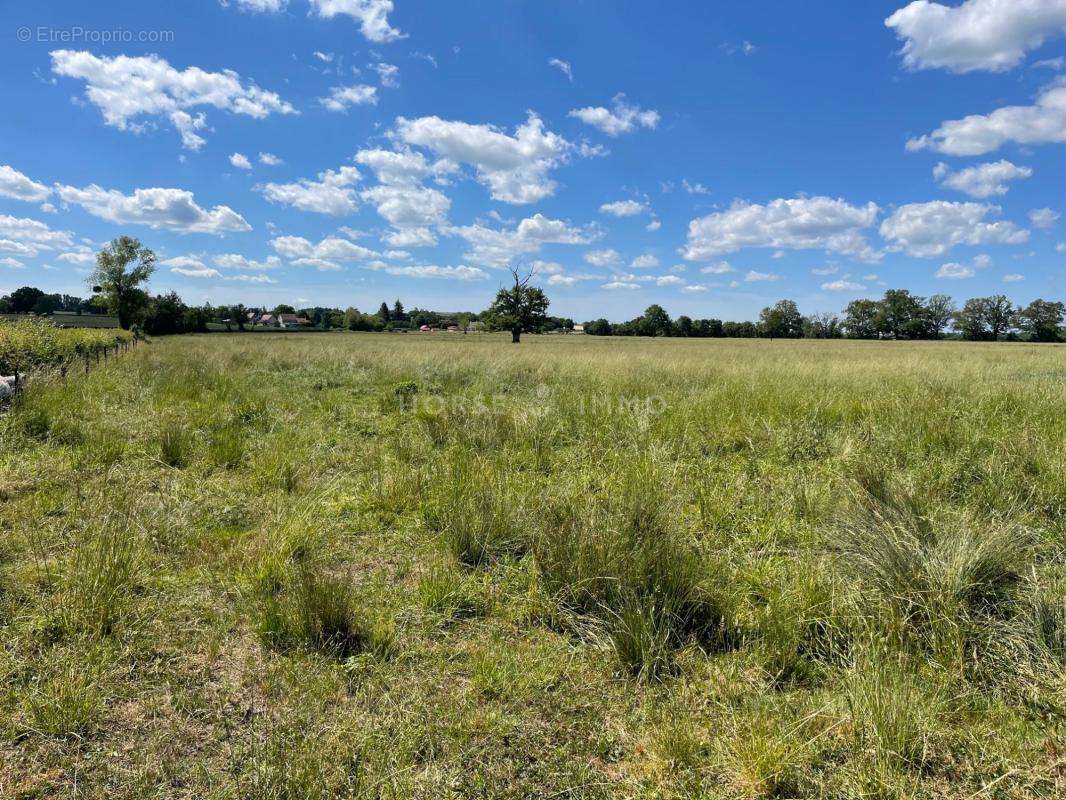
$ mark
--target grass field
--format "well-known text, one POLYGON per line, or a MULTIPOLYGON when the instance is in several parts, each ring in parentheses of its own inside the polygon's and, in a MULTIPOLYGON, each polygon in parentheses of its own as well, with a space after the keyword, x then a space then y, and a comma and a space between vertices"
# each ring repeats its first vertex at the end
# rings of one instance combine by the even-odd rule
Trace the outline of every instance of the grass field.
POLYGON ((587 798, 616 797, 1049 798, 1066 794, 1066 347, 998 344, 529 337, 516 347, 495 336, 292 335, 283 337, 218 335, 157 340, 82 377, 32 386, 0 421, 0 798, 587 798))

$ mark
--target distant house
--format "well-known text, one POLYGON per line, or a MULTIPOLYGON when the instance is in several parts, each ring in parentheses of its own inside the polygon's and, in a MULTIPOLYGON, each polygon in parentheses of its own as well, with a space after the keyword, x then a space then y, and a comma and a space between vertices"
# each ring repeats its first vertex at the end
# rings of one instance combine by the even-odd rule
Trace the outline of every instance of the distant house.
POLYGON ((278 318, 272 314, 264 314, 255 321, 261 325, 269 327, 279 327, 278 318))
POLYGON ((583 324, 574 324, 572 331, 574 333, 584 333, 585 329, 583 324))
POLYGON ((297 329, 303 327, 310 327, 313 323, 308 319, 295 314, 284 313, 277 315, 278 327, 286 329, 297 329))
POLYGON ((432 328, 428 325, 424 324, 419 327, 420 332, 431 332, 432 328))

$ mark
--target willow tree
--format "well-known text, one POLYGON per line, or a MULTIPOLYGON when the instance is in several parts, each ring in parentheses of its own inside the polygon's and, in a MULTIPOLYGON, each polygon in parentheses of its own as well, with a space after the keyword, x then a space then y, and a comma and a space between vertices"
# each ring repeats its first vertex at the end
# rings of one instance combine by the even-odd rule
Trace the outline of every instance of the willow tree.
POLYGON ((141 312, 148 304, 149 296, 141 287, 150 277, 155 269, 155 253, 144 246, 136 239, 126 236, 122 236, 110 242, 97 256, 96 267, 87 280, 89 285, 100 294, 110 313, 118 317, 121 328, 128 330, 141 312))
POLYGON ((546 313, 550 301, 541 289, 530 284, 533 274, 533 269, 522 276, 517 268, 512 267, 513 286, 501 288, 489 309, 488 315, 491 326, 498 330, 509 330, 512 335, 512 343, 520 343, 521 333, 538 330, 547 320, 546 313))

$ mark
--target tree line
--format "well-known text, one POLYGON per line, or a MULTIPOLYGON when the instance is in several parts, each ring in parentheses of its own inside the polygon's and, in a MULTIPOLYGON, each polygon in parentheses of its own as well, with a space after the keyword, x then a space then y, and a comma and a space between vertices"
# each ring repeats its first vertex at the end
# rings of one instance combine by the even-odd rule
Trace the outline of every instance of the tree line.
POLYGON ((659 304, 650 305, 640 317, 622 323, 611 323, 603 318, 584 323, 585 334, 604 336, 643 336, 765 338, 831 338, 928 340, 949 337, 975 341, 1022 340, 1041 342, 1066 341, 1066 331, 1062 326, 1066 316, 1066 304, 1040 299, 1023 306, 1015 306, 1004 294, 969 299, 959 308, 948 295, 937 294, 925 299, 902 289, 890 289, 879 299, 858 299, 849 303, 841 315, 830 313, 803 315, 793 300, 782 300, 761 310, 758 322, 733 322, 716 319, 694 319, 683 315, 674 320, 659 304))
MULTIPOLYGON (((550 302, 542 290, 531 284, 532 270, 524 275, 512 267, 513 286, 502 287, 486 312, 439 312, 415 308, 408 311, 398 298, 391 306, 383 301, 375 313, 365 313, 356 308, 309 307, 298 310, 283 303, 270 310, 242 305, 187 306, 175 292, 152 296, 143 288, 155 270, 155 254, 135 239, 123 235, 110 243, 98 253, 96 267, 87 280, 94 294, 89 300, 26 286, 0 298, 0 313, 49 315, 61 311, 77 313, 109 313, 117 318, 122 329, 138 328, 151 335, 206 332, 212 323, 243 330, 265 314, 295 314, 306 327, 360 331, 401 331, 454 326, 465 331, 474 323, 488 330, 509 331, 515 344, 524 332, 542 333, 574 330, 574 320, 547 315, 550 302)), ((903 289, 889 289, 881 299, 857 299, 848 304, 841 315, 831 313, 803 315, 794 300, 782 300, 761 310, 758 322, 691 318, 683 314, 674 321, 660 304, 653 304, 634 320, 614 324, 602 318, 584 323, 584 333, 597 336, 642 336, 768 338, 938 339, 947 336, 977 341, 1015 339, 1039 342, 1066 341, 1064 303, 1038 299, 1017 307, 1004 294, 970 299, 959 308, 948 295, 937 294, 924 298, 903 289)))

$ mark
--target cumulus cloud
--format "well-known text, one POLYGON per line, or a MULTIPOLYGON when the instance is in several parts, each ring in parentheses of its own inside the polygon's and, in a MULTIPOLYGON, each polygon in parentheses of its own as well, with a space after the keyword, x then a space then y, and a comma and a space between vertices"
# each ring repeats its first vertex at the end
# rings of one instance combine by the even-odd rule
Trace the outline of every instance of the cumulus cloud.
POLYGON ((598 107, 588 107, 571 110, 568 116, 576 118, 612 137, 631 132, 639 128, 655 129, 660 119, 658 112, 653 110, 644 110, 627 102, 624 94, 617 94, 612 101, 612 108, 598 107))
POLYGON ((378 74, 381 85, 386 88, 397 88, 399 85, 399 67, 388 63, 378 62, 370 67, 378 74))
POLYGON ((51 195, 50 187, 34 181, 9 165, 0 165, 0 197, 8 198, 30 202, 42 202, 51 195))
POLYGON ((205 141, 196 131, 207 127, 204 114, 191 115, 187 110, 205 106, 259 119, 275 114, 294 114, 297 110, 275 93, 264 90, 253 83, 244 83, 235 71, 209 72, 193 66, 183 70, 176 69, 157 55, 100 57, 85 51, 57 50, 51 53, 53 73, 85 81, 85 98, 101 111, 106 124, 122 130, 144 131, 143 117, 166 116, 180 134, 185 148, 197 151, 205 141))
POLYGON ((663 276, 658 276, 654 279, 657 286, 672 286, 685 284, 684 283, 683 279, 675 275, 667 275, 663 276))
POLYGON ((826 291, 843 292, 864 291, 867 287, 863 284, 843 279, 838 280, 821 284, 821 288, 826 291))
POLYGON ((615 266, 622 263, 622 257, 616 250, 608 248, 590 251, 584 255, 585 261, 594 266, 601 267, 606 267, 615 266))
POLYGON ((367 265, 372 269, 378 269, 393 275, 421 278, 438 279, 448 279, 464 281, 484 280, 488 278, 489 274, 480 268, 463 265, 455 266, 422 265, 406 266, 393 266, 378 262, 367 265))
POLYGON ((1003 282, 1017 282, 1022 281, 1025 279, 1024 275, 1017 273, 1011 273, 1003 276, 1003 282))
POLYGON ((557 69, 565 75, 569 81, 573 82, 573 77, 571 65, 569 62, 556 58, 550 58, 547 63, 551 66, 557 69))
POLYGON ((192 192, 175 188, 151 188, 135 189, 132 195, 126 195, 117 190, 107 190, 95 184, 82 188, 58 185, 56 191, 63 202, 78 205, 90 214, 113 223, 145 225, 154 229, 170 230, 180 233, 205 233, 220 235, 229 232, 248 232, 252 228, 242 216, 228 206, 220 205, 210 209, 203 208, 196 203, 192 192))
POLYGON ((727 261, 719 261, 719 262, 705 266, 700 269, 700 272, 706 274, 725 274, 735 272, 735 269, 727 261))
POLYGON ((635 290, 641 288, 639 283, 637 283, 621 280, 614 280, 602 285, 602 288, 610 290, 635 290))
POLYGON ((283 163, 282 159, 271 153, 267 152, 260 152, 258 157, 260 163, 269 166, 277 166, 283 163))
POLYGON ((361 194, 362 199, 375 205, 380 216, 390 223, 394 230, 390 237, 402 237, 405 244, 397 246, 419 246, 435 244, 437 240, 430 231, 430 227, 444 224, 451 200, 440 191, 424 186, 421 182, 431 177, 441 181, 458 168, 453 161, 443 159, 431 163, 420 153, 408 149, 400 150, 368 149, 357 152, 355 160, 373 171, 380 185, 366 189, 361 194), (417 242, 413 242, 405 231, 416 231, 417 242))
POLYGON ((974 269, 959 263, 952 262, 943 264, 938 270, 935 277, 942 279, 967 279, 972 278, 976 275, 974 269))
POLYGON ((680 291, 687 293, 702 293, 708 291, 709 287, 703 284, 690 284, 682 287, 680 291))
POLYGON ((1041 208, 1031 210, 1028 215, 1031 223, 1034 227, 1042 229, 1049 229, 1055 226, 1061 215, 1052 209, 1048 208, 1041 208))
POLYGON ((0 258, 0 266, 12 269, 23 269, 25 265, 16 259, 9 257, 0 258))
POLYGON ((782 279, 780 275, 753 270, 749 270, 746 274, 744 280, 747 282, 770 282, 782 279))
POLYGON ((873 262, 880 257, 867 242, 862 231, 875 223, 879 210, 873 202, 863 206, 852 206, 843 200, 826 197, 798 197, 790 199, 776 199, 765 205, 736 200, 727 211, 713 213, 690 222, 687 243, 680 252, 688 260, 702 260, 749 247, 784 249, 821 249, 873 262))
POLYGON ((344 112, 353 105, 377 105, 377 87, 361 84, 356 85, 331 87, 329 96, 320 98, 319 102, 330 111, 339 112, 344 112))
MULTIPOLYGON (((367 40, 377 43, 385 43, 407 37, 401 31, 391 26, 387 18, 394 8, 393 0, 310 0, 313 11, 323 18, 331 18, 338 15, 347 15, 359 24, 361 33, 367 40)), ((264 0, 268 2, 277 0, 264 0)))
POLYGON ((907 67, 914 69, 931 69, 940 68, 959 73, 981 70, 998 72, 1010 69, 1020 64, 1028 51, 1038 49, 1045 41, 1066 32, 1066 3, 1061 0, 968 0, 954 7, 927 0, 915 0, 891 15, 885 22, 904 43, 900 52, 907 67))
POLYGON ((545 129, 540 118, 531 112, 526 122, 518 127, 512 137, 495 126, 444 120, 435 116, 412 119, 398 118, 396 134, 400 140, 410 145, 427 148, 452 161, 470 164, 475 168, 478 181, 488 188, 493 199, 516 204, 536 202, 554 193, 557 184, 547 176, 549 171, 565 160, 571 146, 565 139, 545 129))
POLYGON ((972 115, 961 119, 946 121, 932 133, 908 140, 906 148, 911 151, 930 150, 956 156, 975 156, 991 152, 1010 142, 1029 145, 1066 142, 1066 77, 1060 77, 1038 95, 1036 103, 1028 106, 1008 106, 997 109, 986 115, 972 115))
POLYGON ((921 257, 939 256, 947 252, 956 245, 1021 244, 1029 240, 1029 232, 1008 221, 986 222, 987 217, 1000 211, 997 206, 970 202, 958 203, 943 201, 907 204, 897 208, 880 226, 880 234, 890 245, 890 249, 921 257))
POLYGON ((631 263, 630 267, 635 269, 659 267, 660 263, 659 259, 655 256, 650 254, 645 254, 635 258, 631 263))
POLYGON ((521 255, 538 253, 545 244, 563 244, 570 245, 587 244, 597 235, 592 229, 576 227, 565 221, 550 218, 538 213, 532 217, 524 219, 511 229, 493 229, 479 224, 451 228, 446 231, 467 241, 472 249, 464 256, 469 260, 492 266, 505 266, 521 255))
POLYGON ((598 208, 601 213, 608 214, 618 217, 627 217, 636 216, 646 211, 648 206, 645 203, 633 200, 621 200, 603 204, 598 208))
POLYGON ((222 273, 217 270, 213 270, 209 267, 201 267, 197 268, 193 267, 172 267, 171 272, 188 277, 222 277, 222 273))
POLYGON ((212 262, 219 268, 250 271, 258 271, 276 269, 281 266, 281 260, 276 256, 268 256, 265 260, 259 261, 253 260, 239 254, 228 253, 215 256, 212 262))
POLYGON ((229 160, 232 166, 239 169, 248 170, 252 170, 252 164, 246 156, 240 153, 236 152, 229 156, 229 160))
MULTIPOLYGON (((282 11, 287 7, 288 0, 232 0, 242 10, 258 12, 275 13, 282 11)), ((221 4, 226 7, 229 3, 228 0, 221 0, 221 4)))
POLYGON ((652 219, 645 227, 646 231, 653 232, 658 231, 662 226, 661 220, 657 219, 652 219))
POLYGON ((328 170, 318 174, 317 180, 303 179, 289 183, 266 183, 256 187, 269 201, 316 213, 335 215, 351 214, 358 206, 358 197, 354 185, 362 178, 356 167, 344 166, 335 171, 328 170))
POLYGON ((316 244, 303 237, 291 236, 280 236, 271 240, 270 244, 279 255, 301 265, 310 265, 322 268, 321 262, 354 261, 366 260, 380 255, 374 251, 356 244, 348 240, 333 236, 324 238, 316 244))
POLYGON ((1015 180, 1026 179, 1032 176, 1033 170, 1028 167, 1020 167, 1007 160, 981 164, 954 172, 943 162, 937 164, 933 171, 934 178, 942 185, 979 199, 1005 195, 1009 190, 1008 182, 1015 180))

